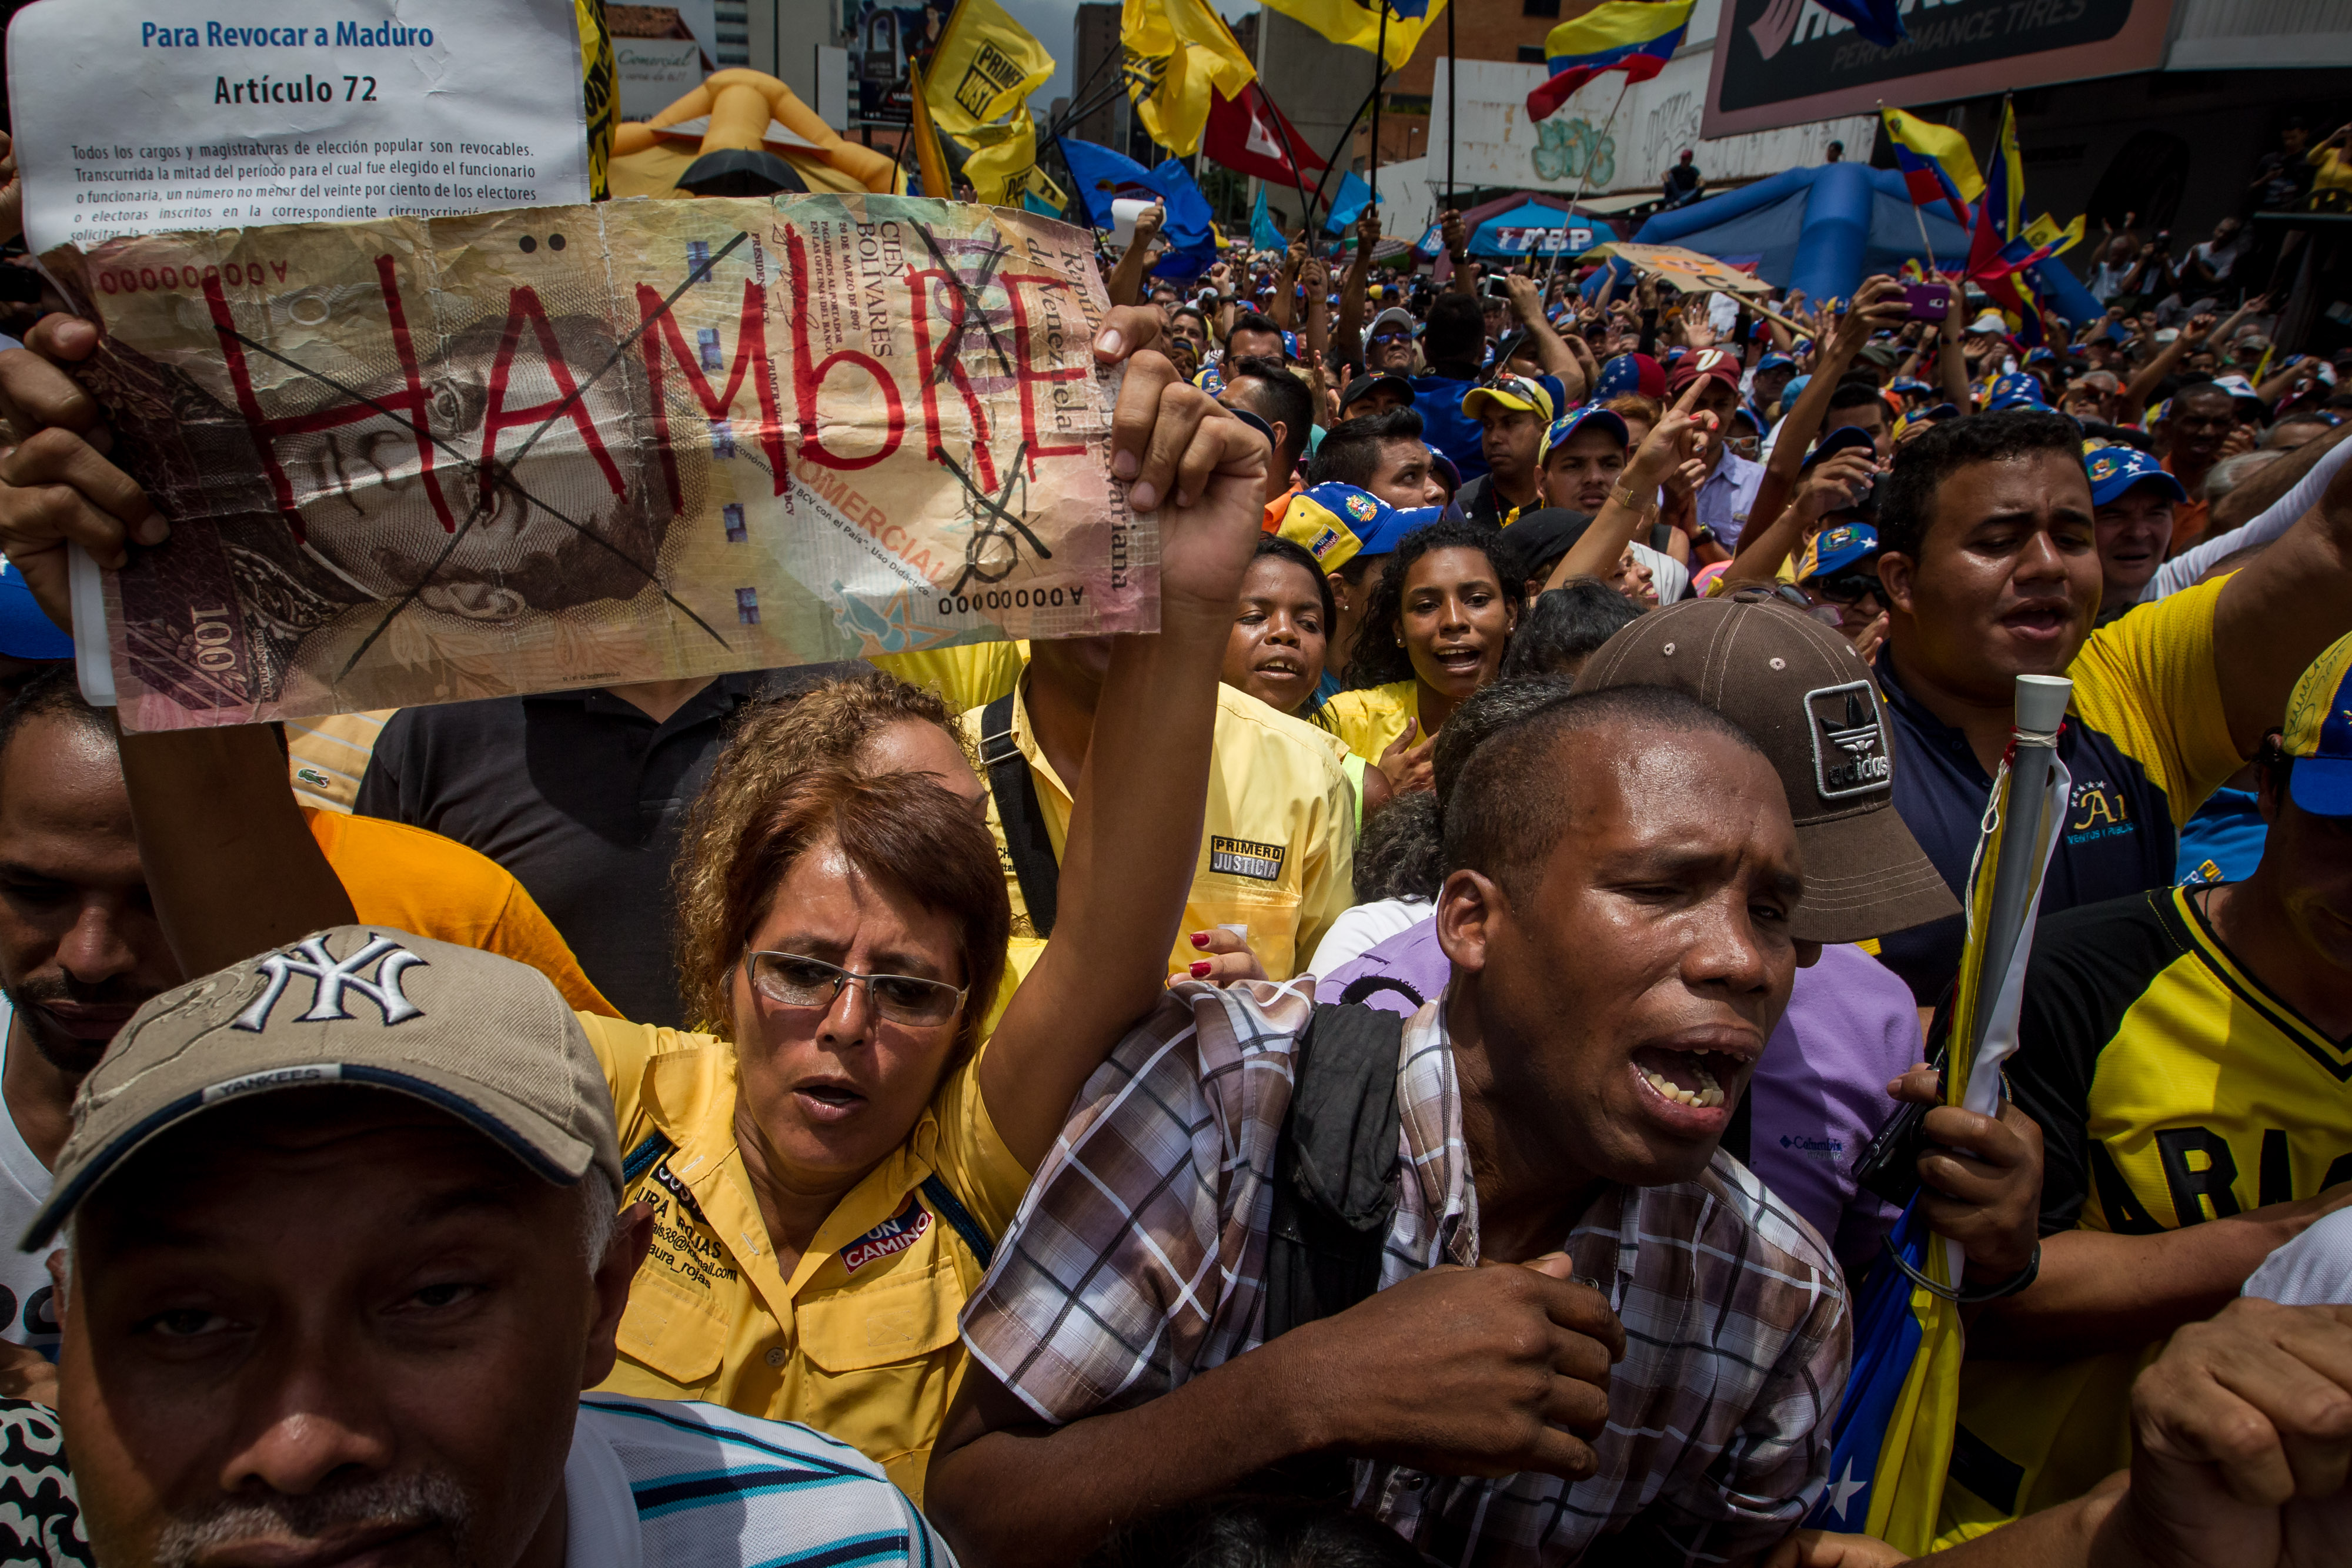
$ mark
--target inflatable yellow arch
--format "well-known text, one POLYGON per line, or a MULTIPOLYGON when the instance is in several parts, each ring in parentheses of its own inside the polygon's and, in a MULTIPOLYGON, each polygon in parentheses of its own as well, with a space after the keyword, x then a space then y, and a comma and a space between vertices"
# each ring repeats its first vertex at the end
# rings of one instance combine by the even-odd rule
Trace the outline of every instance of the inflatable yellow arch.
MULTIPOLYGON (((844 139, 777 78, 742 68, 716 72, 648 121, 622 121, 615 131, 608 172, 612 195, 689 199, 697 193, 681 183, 698 162, 713 154, 761 153, 782 160, 812 192, 895 193, 905 191, 905 177, 888 155, 844 139)), ((721 156, 705 168, 730 162, 721 156)))

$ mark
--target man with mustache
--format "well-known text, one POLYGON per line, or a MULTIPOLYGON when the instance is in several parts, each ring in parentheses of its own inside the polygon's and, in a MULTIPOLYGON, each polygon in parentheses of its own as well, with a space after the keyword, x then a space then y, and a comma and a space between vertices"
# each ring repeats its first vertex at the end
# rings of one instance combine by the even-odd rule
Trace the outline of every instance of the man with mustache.
POLYGON ((510 960, 377 926, 341 925, 154 997, 124 1025, 79 1103, 52 1197, 24 1239, 42 1249, 63 1229, 71 1241, 52 1261, 62 1307, 61 1425, 89 1542, 108 1568, 329 1568, 330 1564, 562 1568, 630 1563, 928 1563, 944 1554, 919 1513, 868 1459, 808 1429, 697 1405, 582 1395, 614 1367, 634 1276, 652 1239, 650 1208, 616 1209, 623 1176, 611 1104, 593 1051, 564 998, 540 974, 510 960))

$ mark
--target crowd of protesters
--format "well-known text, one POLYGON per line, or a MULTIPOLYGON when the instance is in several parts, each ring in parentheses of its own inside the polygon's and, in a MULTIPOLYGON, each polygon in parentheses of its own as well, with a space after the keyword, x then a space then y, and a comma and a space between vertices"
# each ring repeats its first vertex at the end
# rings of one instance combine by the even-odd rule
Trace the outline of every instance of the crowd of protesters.
POLYGON ((1448 212, 1436 268, 1382 262, 1371 208, 1345 256, 1240 254, 1181 289, 1151 278, 1156 214, 1116 258, 1097 358, 1123 367, 1112 469, 1161 521, 1160 631, 206 731, 121 735, 74 680, 66 546, 114 566, 169 532, 79 382, 96 329, 52 308, 0 361, 0 985, 5 992, 0 1287, 0 1539, 12 1561, 122 1564, 932 1563, 1156 1564, 1891 1563, 1829 1461, 1854 1360, 1855 1305, 1904 1205, 1959 1248, 1969 1334, 1936 1556, 1958 1568, 2317 1563, 2352 1535, 2352 409, 2336 365, 2282 345, 2230 225, 2180 262, 2129 232, 2101 246, 2098 320, 2020 319, 1969 286, 1688 297, 1616 267, 1480 263, 1448 212), (1964 948, 1963 899, 2021 674, 2066 674, 2074 695, 2056 747, 2074 781, 2042 894, 2005 1102, 1990 1116, 1946 1104, 1938 1062, 1964 948))

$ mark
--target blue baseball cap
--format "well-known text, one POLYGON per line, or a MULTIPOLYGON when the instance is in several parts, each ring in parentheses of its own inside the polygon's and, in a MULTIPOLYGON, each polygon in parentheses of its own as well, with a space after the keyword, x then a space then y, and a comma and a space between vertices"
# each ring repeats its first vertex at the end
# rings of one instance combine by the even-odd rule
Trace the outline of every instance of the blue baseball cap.
POLYGON ((2352 816, 2352 633, 2328 647, 2298 680, 2289 697, 2281 742, 2283 751, 2293 759, 2288 795, 2304 810, 2328 817, 2352 816))
POLYGON ((1767 352, 1758 361, 1754 368, 1755 373, 1760 374, 1769 371, 1785 368, 1796 368, 1797 361, 1790 357, 1776 352, 1767 352))
POLYGON ((1851 523, 1822 529, 1810 542, 1796 570, 1796 580, 1801 583, 1822 576, 1831 575, 1876 556, 1881 549, 1876 528, 1867 524, 1851 523))
POLYGON ((1875 439, 1870 433, 1856 426, 1842 425, 1825 434, 1801 465, 1801 473, 1818 462, 1841 451, 1875 448, 1875 439))
POLYGON ((2043 397, 2042 384, 2035 377, 2020 372, 1998 378, 1993 384, 1988 404, 1989 413, 2022 409, 2047 410, 2049 406, 2043 397))
POLYGON ((65 660, 74 658, 75 649, 71 634, 58 628, 40 608, 15 563, 0 559, 0 655, 26 660, 65 660))
POLYGON ((1897 377, 1890 382, 1888 390, 1899 393, 1913 393, 1932 394, 1936 389, 1928 383, 1911 377, 1897 377))
POLYGON ((1325 570, 1335 570, 1359 556, 1369 558, 1392 553, 1407 533, 1437 519, 1442 507, 1394 508, 1358 486, 1328 481, 1292 495, 1277 533, 1306 549, 1325 570))
POLYGON ((1570 437, 1584 423, 1592 422, 1607 431, 1620 446, 1630 444, 1630 429, 1620 415, 1600 404, 1585 403, 1549 423, 1538 449, 1538 463, 1553 448, 1570 437))
POLYGON ((2166 490, 2176 503, 2187 502, 2186 489, 2176 476, 2163 469, 2158 458, 2129 445, 2110 445, 2087 455, 2085 465, 2095 506, 2105 506, 2140 484, 2155 484, 2166 490))
POLYGON ((1591 395, 1593 402, 1603 402, 1622 395, 1637 394, 1663 399, 1666 391, 1666 379, 1663 367, 1654 358, 1637 353, 1625 353, 1613 357, 1602 365, 1600 375, 1591 395))
POLYGON ((1781 395, 1781 402, 1784 409, 1792 409, 1795 401, 1810 382, 1811 377, 1808 374, 1797 376, 1785 384, 1781 395))

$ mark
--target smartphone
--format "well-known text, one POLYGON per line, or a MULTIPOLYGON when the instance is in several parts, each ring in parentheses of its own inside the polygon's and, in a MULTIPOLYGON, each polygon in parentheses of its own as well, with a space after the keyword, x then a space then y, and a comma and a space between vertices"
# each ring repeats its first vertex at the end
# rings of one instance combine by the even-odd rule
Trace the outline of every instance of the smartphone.
POLYGON ((1909 319, 1942 322, 1948 316, 1950 300, 1948 287, 1940 284, 1905 284, 1902 290, 1906 305, 1906 315, 1909 319))

